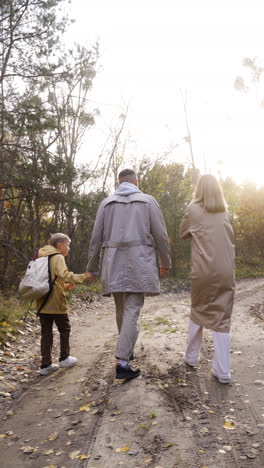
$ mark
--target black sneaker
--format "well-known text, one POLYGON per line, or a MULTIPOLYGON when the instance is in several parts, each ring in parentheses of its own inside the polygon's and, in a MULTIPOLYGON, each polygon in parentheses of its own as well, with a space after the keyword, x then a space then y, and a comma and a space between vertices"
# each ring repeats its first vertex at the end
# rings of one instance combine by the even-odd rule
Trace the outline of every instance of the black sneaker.
POLYGON ((130 360, 134 360, 135 358, 134 353, 132 353, 129 359, 130 360))
POLYGON ((135 369, 135 370, 130 367, 123 367, 118 364, 116 366, 116 379, 123 379, 130 380, 139 376, 140 374, 140 370, 139 368, 135 369))

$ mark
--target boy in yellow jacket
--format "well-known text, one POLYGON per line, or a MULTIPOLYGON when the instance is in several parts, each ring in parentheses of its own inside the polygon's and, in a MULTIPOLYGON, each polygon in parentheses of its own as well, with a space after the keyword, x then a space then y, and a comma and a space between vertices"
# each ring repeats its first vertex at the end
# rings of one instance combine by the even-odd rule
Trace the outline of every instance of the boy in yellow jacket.
POLYGON ((41 309, 39 313, 41 328, 41 354, 42 358, 41 363, 40 374, 45 376, 61 368, 71 367, 75 365, 78 360, 74 357, 70 356, 70 347, 69 340, 71 327, 68 316, 68 309, 65 291, 73 290, 75 282, 79 284, 89 280, 86 273, 82 274, 76 274, 68 271, 65 261, 65 257, 69 254, 71 240, 68 236, 62 233, 54 233, 50 239, 49 244, 40 249, 38 253, 38 257, 53 255, 50 259, 50 268, 52 281, 56 278, 51 295, 45 305, 43 297, 37 301, 37 310, 41 309), (53 326, 54 321, 60 334, 60 353, 59 366, 52 363, 52 356, 53 334, 52 330, 53 326))

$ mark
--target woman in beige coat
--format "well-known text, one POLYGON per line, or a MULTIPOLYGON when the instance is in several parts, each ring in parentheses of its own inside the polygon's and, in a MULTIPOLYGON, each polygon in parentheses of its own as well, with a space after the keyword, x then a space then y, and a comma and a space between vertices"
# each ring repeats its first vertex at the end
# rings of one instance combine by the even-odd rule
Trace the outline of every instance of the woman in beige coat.
POLYGON ((184 358, 185 362, 192 366, 197 366, 199 362, 199 355, 202 337, 203 327, 213 330, 213 336, 215 352, 212 371, 216 378, 222 383, 230 383, 230 324, 234 298, 235 283, 234 270, 234 260, 235 254, 233 230, 230 223, 225 200, 220 186, 214 175, 207 174, 200 177, 195 188, 193 200, 186 210, 180 228, 181 239, 192 238, 191 255, 191 312, 188 343, 184 358))

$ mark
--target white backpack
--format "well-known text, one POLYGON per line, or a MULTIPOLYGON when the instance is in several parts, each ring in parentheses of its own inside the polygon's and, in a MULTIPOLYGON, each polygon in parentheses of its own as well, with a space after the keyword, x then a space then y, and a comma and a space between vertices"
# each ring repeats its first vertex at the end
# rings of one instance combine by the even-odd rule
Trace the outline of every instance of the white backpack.
POLYGON ((32 260, 28 265, 25 275, 23 276, 19 285, 19 293, 23 298, 32 300, 36 300, 44 296, 47 296, 47 299, 50 295, 57 277, 52 281, 51 277, 50 266, 50 258, 55 255, 59 255, 56 253, 48 256, 37 258, 36 260, 32 260))

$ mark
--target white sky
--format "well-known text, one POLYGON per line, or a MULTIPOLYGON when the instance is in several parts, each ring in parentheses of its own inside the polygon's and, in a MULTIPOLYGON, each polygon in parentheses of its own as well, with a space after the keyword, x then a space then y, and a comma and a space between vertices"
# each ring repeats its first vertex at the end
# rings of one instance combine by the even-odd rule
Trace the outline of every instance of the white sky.
POLYGON ((263 0, 89 0, 72 0, 71 15, 77 20, 68 33, 72 40, 88 46, 98 38, 100 46, 100 70, 94 81, 94 85, 90 98, 98 103, 101 115, 95 128, 88 136, 80 154, 80 159, 96 158, 102 147, 112 120, 116 121, 124 103, 129 103, 127 126, 134 143, 127 147, 127 153, 141 157, 145 154, 154 157, 166 151, 173 145, 179 145, 173 154, 173 161, 188 162, 189 149, 183 138, 187 135, 181 93, 187 92, 187 103, 195 160, 202 173, 206 159, 206 169, 216 173, 218 159, 223 160, 222 174, 231 176, 238 182, 250 179, 264 185, 264 110, 257 105, 254 91, 244 94, 234 90, 234 81, 237 75, 249 76, 241 61, 246 57, 264 58, 264 30, 263 26, 264 8, 263 0))

